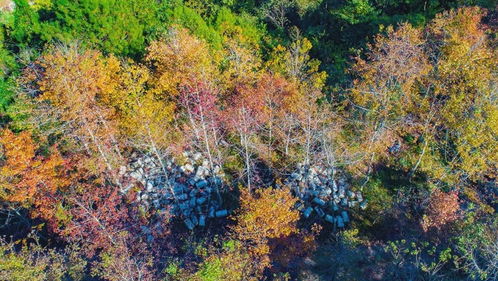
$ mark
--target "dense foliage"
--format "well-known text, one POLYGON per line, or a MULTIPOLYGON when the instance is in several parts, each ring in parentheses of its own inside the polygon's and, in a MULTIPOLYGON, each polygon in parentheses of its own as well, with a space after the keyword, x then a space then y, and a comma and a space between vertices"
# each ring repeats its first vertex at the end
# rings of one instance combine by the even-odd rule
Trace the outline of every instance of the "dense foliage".
POLYGON ((263 0, 154 0, 10 0, 0 1, 0 280, 361 280, 498 280, 498 6, 494 0, 263 0))

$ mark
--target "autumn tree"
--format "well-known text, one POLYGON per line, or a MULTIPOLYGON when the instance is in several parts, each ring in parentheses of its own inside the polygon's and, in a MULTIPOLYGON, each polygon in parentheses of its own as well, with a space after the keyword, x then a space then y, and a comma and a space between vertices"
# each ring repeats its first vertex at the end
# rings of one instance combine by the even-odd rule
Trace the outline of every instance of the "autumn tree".
POLYGON ((174 104, 155 95, 148 89, 152 74, 150 70, 143 65, 138 64, 131 61, 125 61, 120 64, 119 72, 115 73, 114 78, 117 83, 116 89, 102 95, 102 100, 108 107, 113 108, 120 131, 121 136, 127 144, 140 149, 151 147, 152 150, 159 150, 170 144, 173 138, 168 124, 172 122, 174 115, 174 104))
POLYGON ((421 223, 424 231, 428 231, 429 229, 434 228, 438 230, 442 229, 444 226, 458 219, 460 215, 459 213, 460 207, 458 193, 454 191, 446 193, 439 190, 435 190, 431 195, 428 205, 426 209, 426 213, 423 218, 421 223))
POLYGON ((246 183, 249 190, 253 189, 252 183, 254 175, 254 145, 258 130, 264 122, 263 110, 264 104, 261 93, 253 97, 253 92, 246 88, 250 86, 242 85, 236 89, 235 93, 229 99, 225 114, 225 123, 229 130, 236 136, 239 143, 240 154, 244 160, 245 168, 246 183))
POLYGON ((92 271, 92 275, 111 281, 119 281, 123 280, 132 281, 138 281, 157 280, 157 276, 155 276, 153 268, 153 258, 148 251, 146 246, 141 243, 137 243, 131 247, 127 241, 127 237, 123 236, 117 238, 115 245, 99 253, 99 259, 94 264, 92 271))
POLYGON ((203 151, 207 156, 210 165, 210 169, 213 169, 214 163, 218 164, 222 163, 219 147, 221 138, 221 114, 219 108, 219 103, 218 99, 219 91, 208 81, 206 82, 199 82, 184 86, 180 93, 180 105, 185 112, 185 116, 188 121, 186 132, 192 133, 195 146, 197 151, 203 151))
POLYGON ((268 74, 263 74, 254 87, 242 89, 249 92, 252 99, 261 99, 261 105, 258 112, 261 117, 261 125, 258 129, 262 145, 267 148, 260 150, 260 157, 274 163, 278 146, 280 151, 285 140, 277 139, 278 135, 278 128, 282 127, 286 121, 286 114, 291 110, 290 106, 295 100, 298 93, 294 84, 289 82, 282 77, 268 74))
POLYGON ((254 171, 255 156, 275 162, 276 152, 280 151, 283 157, 290 158, 296 162, 304 162, 308 163, 325 154, 320 152, 326 151, 322 145, 324 141, 331 137, 327 125, 330 118, 324 103, 320 105, 320 101, 324 96, 322 92, 326 75, 318 70, 319 62, 311 59, 308 53, 312 44, 306 39, 301 39, 293 43, 289 49, 280 46, 275 49, 271 60, 267 63, 266 67, 270 73, 256 76, 237 84, 228 102, 225 118, 229 131, 236 135, 240 145, 241 156, 244 160, 247 186, 251 188, 254 171))
POLYGON ((299 217, 298 212, 291 209, 296 200, 286 190, 270 189, 258 189, 253 196, 245 188, 242 192, 242 207, 234 218, 238 224, 232 228, 233 234, 231 239, 224 239, 208 247, 204 259, 195 270, 191 271, 184 268, 175 270, 171 277, 175 280, 227 280, 231 281, 242 280, 260 280, 264 278, 264 270, 270 266, 269 256, 271 247, 271 240, 281 238, 288 238, 299 232, 295 224, 299 217))
POLYGON ((32 215, 47 218, 53 216, 52 199, 56 192, 63 188, 70 182, 67 172, 68 162, 63 159, 56 148, 52 147, 46 156, 41 154, 30 133, 25 131, 16 135, 8 129, 4 129, 0 138, 0 146, 2 150, 3 160, 0 167, 0 198, 13 204, 12 208, 18 206, 29 208, 34 207, 32 215))
POLYGON ((224 88, 233 88, 242 83, 254 83, 262 74, 261 68, 262 64, 260 57, 256 50, 248 47, 236 40, 228 40, 222 54, 225 58, 223 65, 222 77, 221 82, 225 85, 224 88))
POLYGON ((498 145, 496 136, 498 135, 498 105, 496 101, 496 83, 498 79, 496 72, 498 65, 497 52, 493 48, 491 39, 486 32, 486 28, 483 24, 484 10, 474 7, 454 10, 441 14, 429 25, 428 32, 429 39, 427 44, 431 51, 431 56, 437 58, 434 74, 431 78, 433 90, 430 101, 438 110, 437 121, 434 125, 438 127, 433 137, 436 141, 430 150, 431 154, 436 154, 444 166, 439 167, 427 161, 427 152, 421 160, 425 166, 424 170, 432 169, 434 176, 442 177, 451 183, 466 178, 476 180, 488 175, 495 175, 498 168, 498 145), (454 172, 448 173, 444 172, 445 168, 449 168, 454 172))
POLYGON ((168 108, 169 112, 175 112, 176 124, 177 128, 184 128, 188 139, 202 146, 195 146, 207 154, 211 164, 213 163, 213 152, 219 137, 217 130, 216 117, 217 82, 218 72, 215 61, 206 42, 193 36, 186 30, 177 26, 170 28, 168 34, 161 40, 152 42, 148 49, 146 60, 155 70, 152 74, 148 83, 150 95, 155 99, 164 103, 168 108), (184 127, 183 120, 188 120, 184 127))
POLYGON ((365 161, 372 164, 375 155, 385 156, 396 155, 405 159, 405 167, 412 175, 417 171, 426 172, 439 180, 454 183, 464 179, 478 179, 484 175, 496 172, 496 117, 497 107, 494 101, 496 77, 496 55, 491 46, 491 42, 482 23, 483 11, 477 8, 463 8, 438 15, 426 30, 418 29, 406 24, 401 25, 398 29, 388 28, 386 35, 377 37, 375 44, 371 46, 365 60, 359 58, 353 69, 359 76, 354 81, 349 95, 352 117, 359 120, 353 123, 356 128, 364 132, 357 141, 365 152, 365 161))
POLYGON ((83 184, 73 187, 72 194, 66 194, 57 218, 58 229, 54 230, 68 241, 72 242, 81 243, 84 245, 85 254, 89 257, 93 257, 97 250, 108 249, 115 247, 123 236, 128 234, 128 230, 129 216, 127 207, 123 203, 123 197, 119 192, 118 188, 111 186, 101 186, 100 185, 83 184))
POLYGON ((191 35, 188 31, 177 26, 170 28, 168 34, 161 40, 152 42, 147 51, 146 61, 152 65, 155 70, 151 80, 152 89, 155 93, 165 99, 171 99, 177 97, 183 86, 188 85, 193 82, 202 81, 212 81, 216 77, 217 71, 211 52, 206 42, 191 35))
POLYGON ((298 34, 296 40, 287 48, 278 45, 273 52, 272 59, 267 62, 267 67, 270 71, 280 73, 291 83, 295 85, 297 93, 290 96, 284 102, 285 116, 281 119, 285 121, 280 124, 278 130, 284 141, 285 156, 290 156, 293 149, 299 162, 311 163, 318 161, 335 162, 335 149, 331 145, 335 140, 336 130, 341 127, 341 123, 326 101, 323 91, 327 74, 319 69, 320 61, 312 59, 309 53, 312 47, 311 42, 298 34))
POLYGON ((148 89, 151 81, 151 72, 144 66, 129 61, 121 64, 119 71, 115 76, 115 81, 119 81, 115 91, 109 92, 102 96, 102 100, 108 107, 113 109, 115 113, 115 119, 117 122, 121 139, 130 147, 137 151, 144 153, 151 153, 156 160, 156 163, 161 167, 163 176, 168 176, 164 159, 167 148, 173 146, 174 140, 178 140, 178 134, 175 134, 173 125, 175 105, 171 100, 156 94, 148 89))
POLYGON ((288 190, 284 189, 278 189, 269 188, 265 189, 258 189, 252 194, 246 190, 242 190, 241 199, 241 207, 234 219, 238 222, 233 228, 234 235, 240 240, 244 242, 249 248, 252 255, 260 260, 263 269, 269 265, 270 243, 272 239, 284 238, 299 232, 296 224, 299 218, 299 212, 293 209, 297 199, 292 196, 288 190))
POLYGON ((376 154, 384 154, 389 146, 393 145, 400 129, 405 129, 406 124, 411 121, 407 118, 410 105, 414 103, 414 96, 418 95, 417 80, 428 73, 431 68, 424 50, 422 35, 422 31, 413 27, 409 24, 403 24, 398 29, 388 28, 385 36, 379 35, 376 39, 375 44, 370 46, 366 59, 358 58, 353 70, 358 77, 353 82, 350 98, 353 117, 358 119, 352 124, 362 131, 360 142, 368 166, 373 162, 376 154))
POLYGON ((35 94, 35 98, 42 108, 52 111, 57 117, 57 121, 61 123, 62 134, 69 136, 89 154, 96 156, 114 183, 119 184, 119 180, 115 173, 115 168, 122 160, 121 149, 116 136, 116 128, 112 116, 112 110, 102 104, 101 97, 115 90, 116 82, 113 78, 115 73, 119 70, 119 64, 115 58, 104 58, 98 51, 82 50, 76 45, 52 47, 31 66, 25 69, 21 82, 25 84, 27 89, 31 88, 35 94), (42 107, 48 102, 49 107, 42 107))
POLYGON ((47 248, 43 246, 39 238, 33 232, 29 236, 21 241, 9 242, 3 236, 0 240, 0 279, 8 281, 40 281, 49 280, 60 281, 69 279, 74 280, 82 280, 85 274, 86 262, 80 254, 80 249, 75 245, 69 245, 64 249, 60 250, 47 248))

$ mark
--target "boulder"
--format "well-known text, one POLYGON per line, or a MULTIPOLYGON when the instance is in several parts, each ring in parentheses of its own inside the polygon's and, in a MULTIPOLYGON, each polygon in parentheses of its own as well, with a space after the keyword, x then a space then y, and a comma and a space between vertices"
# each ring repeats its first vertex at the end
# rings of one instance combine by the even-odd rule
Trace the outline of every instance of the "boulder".
POLYGON ((228 215, 228 211, 225 209, 223 210, 216 211, 215 215, 217 218, 224 217, 228 215))
POLYGON ((185 225, 186 225, 189 230, 193 230, 194 226, 193 221, 192 223, 191 219, 188 218, 184 220, 185 225))
POLYGON ((316 196, 313 200, 313 202, 317 204, 317 205, 324 206, 326 202, 323 200, 317 197, 316 196))
POLYGON ((303 213, 304 217, 307 218, 310 216, 313 210, 313 208, 311 207, 309 207, 305 209, 303 213))
POLYGON ((341 215, 343 219, 344 223, 348 223, 350 221, 349 218, 348 213, 346 211, 342 211, 341 214, 341 215))
POLYGON ((339 228, 343 228, 345 226, 344 223, 343 218, 340 216, 338 216, 336 217, 337 225, 339 228))

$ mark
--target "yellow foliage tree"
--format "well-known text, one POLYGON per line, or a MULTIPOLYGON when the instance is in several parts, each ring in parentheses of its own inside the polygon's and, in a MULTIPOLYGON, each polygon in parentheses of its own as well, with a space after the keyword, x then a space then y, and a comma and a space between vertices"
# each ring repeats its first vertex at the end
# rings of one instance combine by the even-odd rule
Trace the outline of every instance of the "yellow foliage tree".
POLYGON ((299 218, 299 212, 293 208, 297 200, 290 193, 288 189, 265 188, 267 189, 256 189, 253 194, 245 189, 241 189, 241 205, 239 210, 233 218, 237 223, 232 229, 233 239, 224 241, 222 247, 213 247, 208 249, 209 253, 193 274, 183 270, 176 274, 175 279, 182 280, 225 280, 229 281, 248 280, 262 280, 264 270, 270 266, 270 253, 272 249, 280 249, 274 253, 282 256, 277 258, 285 261, 289 259, 285 250, 285 243, 275 247, 277 242, 292 243, 290 251, 295 254, 301 250, 313 250, 313 239, 311 235, 302 235, 296 225, 299 218), (303 243, 304 247, 298 245, 303 243))
MULTIPOLYGON (((449 175, 445 174, 439 169, 441 176, 448 177, 448 181, 454 182, 461 178, 469 178, 475 181, 485 175, 495 176, 498 169, 498 106, 496 100, 496 86, 498 82, 498 53, 491 45, 491 41, 481 23, 485 12, 475 7, 456 10, 440 14, 429 27, 429 32, 439 45, 439 56, 433 77, 430 80, 434 90, 431 102, 436 105, 438 113, 436 125, 439 127, 433 139, 446 141, 438 141, 431 153, 439 151, 441 160, 446 163, 454 172, 449 175)), ((433 168, 425 166, 425 171, 433 168)))
POLYGON ((62 124, 63 132, 66 136, 70 136, 91 155, 95 155, 117 184, 117 179, 114 175, 115 168, 122 160, 119 144, 116 137, 117 132, 115 123, 113 119, 113 111, 103 103, 103 97, 116 90, 118 85, 115 76, 120 68, 119 62, 113 57, 105 58, 97 51, 88 50, 83 51, 77 45, 52 47, 36 61, 36 65, 25 70, 21 82, 25 84, 35 83, 39 93, 36 98, 40 105, 49 104, 49 108, 62 124))
POLYGON ((160 149, 170 144, 173 138, 170 124, 174 118, 174 114, 175 104, 168 100, 163 99, 152 91, 147 90, 151 77, 150 71, 144 66, 129 61, 122 64, 120 69, 116 76, 115 80, 119 83, 115 90, 106 94, 105 98, 106 104, 115 110, 115 114, 120 128, 120 133, 125 140, 136 147, 143 148, 149 148, 153 146, 160 149))
POLYGON ((393 144, 400 130, 404 130, 406 125, 409 120, 405 118, 418 93, 418 86, 416 82, 429 72, 431 68, 424 50, 422 35, 422 31, 413 27, 409 24, 402 24, 396 31, 391 27, 387 28, 386 35, 377 37, 374 45, 370 45, 366 59, 358 58, 352 70, 359 77, 353 81, 353 86, 350 93, 350 101, 353 108, 351 118, 361 122, 351 122, 361 133, 357 153, 361 154, 368 166, 374 161, 376 155, 384 155, 387 151, 387 147, 393 144))
POLYGON ((373 162, 375 154, 388 159, 390 155, 402 150, 398 156, 405 159, 411 174, 420 171, 426 172, 435 179, 453 184, 463 179, 477 180, 486 175, 495 175, 498 167, 498 122, 498 105, 496 101, 496 91, 498 62, 497 53, 491 45, 491 41, 481 23, 484 12, 478 8, 463 8, 439 14, 425 30, 415 28, 407 24, 403 24, 396 30, 388 27, 386 36, 378 36, 374 45, 370 46, 366 61, 359 58, 353 69, 358 76, 350 91, 351 118, 359 121, 351 122, 360 133, 357 141, 359 150, 368 166, 373 162), (405 141, 413 138, 417 141, 405 141))
POLYGON ((272 239, 283 238, 299 232, 296 224, 299 218, 299 212, 293 208, 298 199, 293 197, 287 189, 278 189, 269 188, 265 189, 257 189, 253 195, 249 191, 241 190, 241 206, 239 212, 234 218, 238 223, 233 229, 234 233, 239 240, 244 241, 254 255, 262 259, 262 265, 269 262, 267 255, 270 253, 269 240, 272 239))
POLYGON ((151 82, 152 88, 155 94, 162 95, 166 99, 170 99, 178 95, 181 86, 190 84, 197 81, 214 81, 217 75, 218 71, 210 50, 206 42, 193 36, 185 29, 178 27, 171 27, 168 34, 163 40, 152 42, 147 51, 146 61, 150 63, 155 69, 151 82))

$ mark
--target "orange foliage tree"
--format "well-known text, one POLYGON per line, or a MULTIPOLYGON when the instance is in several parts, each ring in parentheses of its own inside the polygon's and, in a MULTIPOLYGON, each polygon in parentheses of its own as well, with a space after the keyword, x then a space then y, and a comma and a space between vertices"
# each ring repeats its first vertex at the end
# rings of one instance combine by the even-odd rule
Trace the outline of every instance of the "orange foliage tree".
POLYGON ((287 48, 277 45, 271 59, 267 64, 268 69, 272 72, 280 73, 290 82, 295 89, 293 94, 288 96, 284 101, 284 117, 276 133, 282 138, 284 155, 294 161, 309 163, 324 161, 331 165, 335 164, 339 149, 335 148, 337 137, 337 130, 342 126, 334 111, 329 107, 329 103, 325 101, 325 95, 323 91, 327 75, 324 71, 319 70, 320 62, 311 58, 309 53, 312 47, 311 43, 307 38, 299 38, 287 48))
POLYGON ((33 214, 45 217, 51 216, 50 198, 55 194, 58 189, 63 187, 69 183, 68 177, 65 173, 67 163, 53 146, 50 150, 50 155, 44 156, 37 152, 38 147, 34 142, 29 132, 22 132, 17 135, 7 129, 1 131, 0 142, 3 156, 3 160, 0 164, 0 198, 8 202, 24 207, 36 206, 33 214))
POLYGON ((102 97, 116 90, 117 84, 116 74, 119 70, 119 62, 113 57, 105 58, 97 51, 88 50, 82 51, 76 44, 71 46, 53 47, 37 60, 35 65, 25 69, 21 82, 27 85, 36 84, 36 99, 41 106, 49 104, 48 110, 52 111, 62 125, 64 135, 69 136, 89 154, 96 157, 115 183, 120 183, 114 173, 115 168, 122 160, 119 144, 116 137, 116 129, 112 110, 102 103, 102 97))
POLYGON ((273 160, 277 151, 286 154, 286 150, 283 147, 288 143, 284 133, 280 133, 285 130, 287 114, 294 111, 295 104, 298 93, 297 88, 294 83, 288 81, 282 77, 277 75, 263 74, 255 86, 243 89, 243 95, 250 97, 250 99, 259 101, 259 106, 256 107, 259 113, 259 117, 261 121, 261 125, 258 129, 260 135, 262 139, 261 141, 266 149, 260 149, 260 157, 269 161, 273 160))
POLYGON ((427 208, 426 214, 422 220, 422 228, 426 231, 432 228, 439 230, 446 225, 458 219, 459 217, 458 210, 459 212, 460 208, 458 196, 458 192, 454 191, 446 193, 439 190, 434 191, 429 200, 429 204, 427 208))

